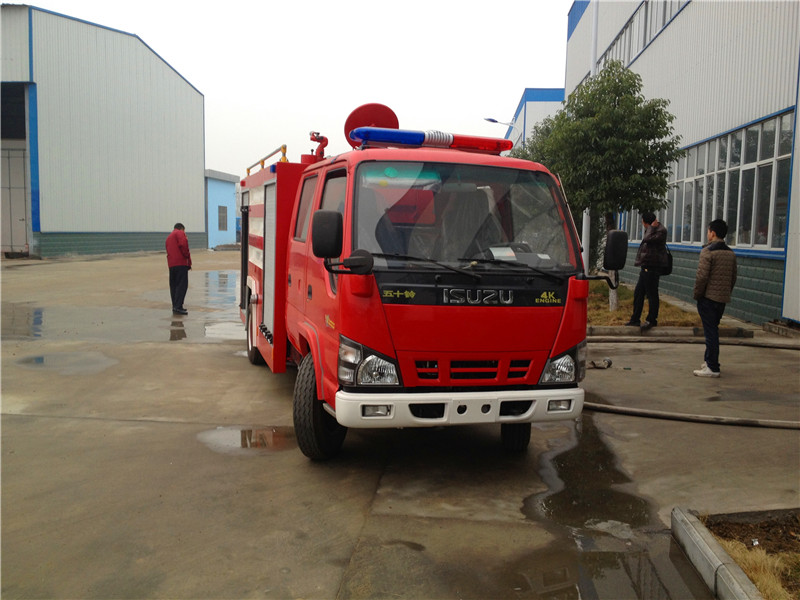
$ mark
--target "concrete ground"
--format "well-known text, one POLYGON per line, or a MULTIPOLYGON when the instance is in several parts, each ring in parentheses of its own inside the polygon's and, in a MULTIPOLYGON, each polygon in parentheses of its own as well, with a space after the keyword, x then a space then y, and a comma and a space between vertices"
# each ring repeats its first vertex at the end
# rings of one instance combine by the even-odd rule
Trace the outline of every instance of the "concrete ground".
MULTIPOLYGON (((186 318, 171 315, 164 255, 148 254, 50 260, 2 260, 2 594, 4 598, 537 598, 558 593, 606 598, 706 598, 709 594, 669 535, 670 511, 678 505, 713 514, 800 506, 800 430, 687 423, 586 411, 579 424, 559 423, 535 428, 529 453, 515 458, 502 454, 495 427, 349 432, 341 458, 321 464, 308 461, 294 445, 291 410, 294 373, 276 375, 248 363, 236 303, 237 253, 194 251, 186 318)), ((800 422, 800 355, 797 345, 757 335, 758 345, 725 345, 722 350, 723 378, 707 380, 691 376, 704 356, 702 344, 665 343, 648 331, 647 341, 590 341, 589 359, 612 358, 611 369, 589 369, 584 385, 592 402, 666 411, 800 422)))

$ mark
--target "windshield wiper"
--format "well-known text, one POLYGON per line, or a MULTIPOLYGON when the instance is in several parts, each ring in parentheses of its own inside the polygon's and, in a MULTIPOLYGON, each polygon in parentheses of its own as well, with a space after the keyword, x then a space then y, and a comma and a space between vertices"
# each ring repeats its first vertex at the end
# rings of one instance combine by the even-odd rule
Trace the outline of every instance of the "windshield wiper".
POLYGON ((520 272, 532 272, 542 276, 550 278, 556 281, 562 281, 572 275, 564 273, 558 273, 546 271, 537 268, 520 262, 493 258, 492 259, 478 258, 461 258, 459 260, 475 264, 481 264, 502 265, 503 267, 510 268, 520 272))
POLYGON ((477 281, 481 281, 482 278, 480 274, 457 267, 452 266, 429 258, 409 255, 395 254, 371 253, 375 257, 387 259, 392 259, 426 263, 438 266, 473 278, 477 281))

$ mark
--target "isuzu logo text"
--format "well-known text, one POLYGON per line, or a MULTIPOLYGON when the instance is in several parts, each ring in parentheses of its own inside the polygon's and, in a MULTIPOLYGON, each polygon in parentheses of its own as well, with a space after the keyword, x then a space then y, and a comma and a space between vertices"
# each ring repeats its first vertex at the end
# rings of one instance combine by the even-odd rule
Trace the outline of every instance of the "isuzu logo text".
POLYGON ((474 289, 446 288, 443 291, 443 304, 493 305, 513 305, 513 290, 474 289))

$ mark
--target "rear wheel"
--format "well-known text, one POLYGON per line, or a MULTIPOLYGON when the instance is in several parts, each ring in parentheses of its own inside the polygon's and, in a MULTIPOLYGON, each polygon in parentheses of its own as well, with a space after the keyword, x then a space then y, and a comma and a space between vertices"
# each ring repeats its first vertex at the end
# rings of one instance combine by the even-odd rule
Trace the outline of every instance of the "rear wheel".
POLYGON ((513 452, 524 452, 528 448, 531 436, 531 423, 506 423, 501 425, 501 438, 503 447, 506 451, 513 452))
POLYGON ((246 317, 247 343, 247 355, 251 364, 258 365, 264 364, 265 360, 256 346, 257 332, 257 326, 255 314, 255 305, 248 302, 246 317))
POLYGON ((296 437, 299 447, 304 455, 314 460, 326 460, 333 457, 339 453, 347 432, 347 428, 339 424, 334 417, 326 411, 317 396, 316 379, 313 358, 309 352, 303 359, 299 367, 294 390, 293 417, 296 437))

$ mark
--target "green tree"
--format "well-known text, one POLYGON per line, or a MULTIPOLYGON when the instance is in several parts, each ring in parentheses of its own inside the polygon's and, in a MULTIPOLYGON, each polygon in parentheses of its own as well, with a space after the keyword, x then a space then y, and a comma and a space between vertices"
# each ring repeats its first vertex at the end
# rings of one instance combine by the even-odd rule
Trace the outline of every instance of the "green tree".
POLYGON ((668 101, 664 99, 644 99, 641 77, 616 61, 611 61, 596 75, 586 80, 570 95, 559 112, 534 127, 533 133, 521 147, 511 152, 512 156, 543 163, 561 178, 576 222, 580 224, 584 209, 589 209, 593 224, 592 241, 593 255, 597 254, 599 239, 598 231, 614 228, 614 213, 626 211, 655 211, 665 207, 671 164, 683 155, 679 137, 673 136, 673 115, 667 111, 668 101))

